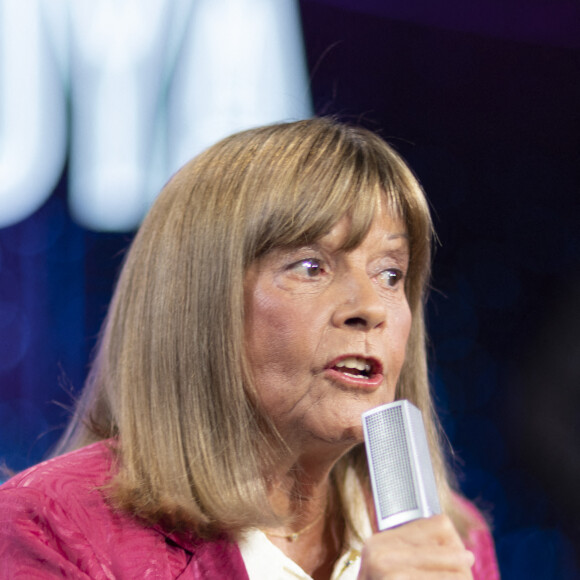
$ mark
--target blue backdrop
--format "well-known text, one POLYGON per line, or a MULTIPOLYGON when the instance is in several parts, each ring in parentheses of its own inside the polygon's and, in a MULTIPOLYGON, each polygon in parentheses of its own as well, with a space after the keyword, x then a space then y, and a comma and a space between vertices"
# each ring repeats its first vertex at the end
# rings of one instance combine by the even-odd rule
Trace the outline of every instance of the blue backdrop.
MULTIPOLYGON (((491 514, 504 579, 579 578, 575 557, 580 545, 580 423, 577 418, 580 410, 580 5, 563 0, 547 4, 514 0, 465 3, 411 3, 358 0, 302 0, 301 9, 315 110, 319 114, 333 114, 380 132, 407 158, 424 185, 432 202, 440 244, 436 252, 432 296, 428 312, 431 341, 432 377, 445 428, 457 454, 456 460, 463 491, 491 514)), ((56 439, 67 417, 66 408, 82 385, 92 347, 106 308, 122 256, 132 237, 128 234, 96 234, 73 224, 66 209, 66 171, 50 199, 29 219, 0 231, 0 457, 16 471, 41 459, 56 439)))

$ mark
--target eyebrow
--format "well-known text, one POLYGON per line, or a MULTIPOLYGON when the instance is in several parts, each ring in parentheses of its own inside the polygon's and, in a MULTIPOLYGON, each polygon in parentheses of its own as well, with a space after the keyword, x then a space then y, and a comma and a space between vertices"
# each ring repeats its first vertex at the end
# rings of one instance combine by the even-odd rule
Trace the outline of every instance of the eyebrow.
POLYGON ((387 245, 381 245, 382 251, 384 255, 397 256, 401 259, 409 259, 411 251, 410 244, 410 236, 406 233, 397 233, 395 234, 388 234, 383 243, 387 245), (394 242, 400 240, 404 242, 400 244, 396 244, 394 247, 390 245, 390 242, 394 242))
POLYGON ((410 237, 408 233, 404 232, 400 233, 396 233, 387 235, 387 240, 392 241, 392 240, 403 239, 407 241, 408 242, 410 241, 410 237))

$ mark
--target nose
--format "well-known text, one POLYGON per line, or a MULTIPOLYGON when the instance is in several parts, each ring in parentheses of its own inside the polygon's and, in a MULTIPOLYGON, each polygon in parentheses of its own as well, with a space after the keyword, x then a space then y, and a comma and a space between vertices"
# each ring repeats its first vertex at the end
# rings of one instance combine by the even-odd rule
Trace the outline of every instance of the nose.
POLYGON ((373 280, 364 271, 355 274, 351 272, 342 282, 337 301, 337 306, 333 314, 332 320, 333 326, 356 329, 366 331, 383 326, 386 322, 387 314, 385 300, 380 295, 377 287, 373 280))

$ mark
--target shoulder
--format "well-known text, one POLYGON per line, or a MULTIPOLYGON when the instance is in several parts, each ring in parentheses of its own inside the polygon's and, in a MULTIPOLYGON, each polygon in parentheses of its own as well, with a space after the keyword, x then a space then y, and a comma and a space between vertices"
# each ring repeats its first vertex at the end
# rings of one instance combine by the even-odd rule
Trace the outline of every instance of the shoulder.
POLYGON ((41 463, 26 470, 12 478, 0 487, 0 577, 37 577, 41 570, 46 578, 56 577, 60 574, 70 578, 84 577, 106 578, 107 563, 100 561, 98 552, 93 549, 95 534, 91 532, 92 524, 105 513, 104 500, 98 489, 109 479, 113 462, 111 449, 104 443, 99 443, 41 463))
POLYGON ((472 572, 475 580, 481 579, 490 580, 499 580, 500 576, 499 571, 493 538, 489 525, 481 511, 471 502, 455 493, 453 498, 458 509, 466 516, 469 526, 466 538, 464 538, 464 542, 467 548, 472 551, 475 557, 475 562, 472 572))
POLYGON ((105 485, 113 475, 114 466, 112 442, 102 441, 48 460, 29 468, 13 477, 0 487, 0 493, 18 492, 16 490, 33 489, 52 497, 65 496, 73 488, 94 488, 105 485))
POLYGON ((0 487, 0 577, 32 577, 53 578, 63 577, 96 579, 141 577, 147 571, 141 567, 151 564, 152 558, 156 560, 154 568, 163 570, 172 564, 167 553, 165 537, 145 527, 129 516, 115 511, 108 504, 103 488, 114 474, 114 456, 110 443, 100 442, 39 464, 17 475, 0 487))
POLYGON ((103 488, 111 479, 114 469, 113 451, 109 442, 99 442, 94 444, 38 464, 13 477, 0 487, 0 524, 6 525, 12 521, 20 523, 26 521, 40 522, 70 531, 74 528, 91 530, 90 522, 106 516, 108 510, 103 488))
POLYGON ((130 515, 116 510, 110 506, 104 489, 116 472, 112 442, 100 442, 36 465, 17 475, 0 487, 0 578, 24 577, 50 579, 63 578, 103 580, 112 578, 125 579, 152 577, 171 578, 181 576, 187 567, 191 578, 242 578, 244 574, 230 575, 233 570, 244 571, 239 549, 224 538, 213 541, 203 541, 193 537, 186 539, 168 534, 158 527, 146 525, 130 515))

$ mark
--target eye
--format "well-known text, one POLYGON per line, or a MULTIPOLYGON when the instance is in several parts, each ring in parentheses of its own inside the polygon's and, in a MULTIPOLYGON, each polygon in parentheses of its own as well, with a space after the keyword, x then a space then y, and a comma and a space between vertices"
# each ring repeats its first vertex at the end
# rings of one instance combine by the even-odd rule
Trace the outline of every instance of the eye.
POLYGON ((397 268, 390 268, 383 271, 378 275, 383 285, 390 288, 395 288, 401 284, 404 279, 404 275, 403 271, 397 268))
POLYGON ((290 271, 296 272, 305 276, 309 278, 314 278, 319 276, 325 272, 323 265, 321 260, 313 258, 308 258, 295 263, 290 266, 290 271))

